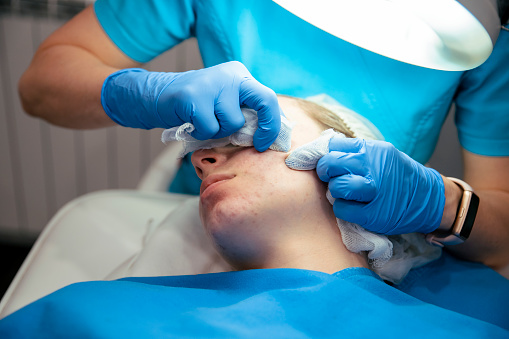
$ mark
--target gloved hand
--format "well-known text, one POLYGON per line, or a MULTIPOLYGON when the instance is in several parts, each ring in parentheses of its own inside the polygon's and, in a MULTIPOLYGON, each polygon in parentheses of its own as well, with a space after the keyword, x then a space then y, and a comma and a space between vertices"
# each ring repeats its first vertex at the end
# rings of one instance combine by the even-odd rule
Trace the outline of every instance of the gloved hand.
POLYGON ((440 226, 445 203, 445 196, 443 179, 437 171, 427 168, 396 149, 393 145, 387 142, 333 137, 329 143, 329 153, 322 157, 317 164, 317 172, 321 180, 327 182, 332 196, 336 199, 333 206, 336 217, 351 222, 356 223, 373 232, 390 235, 416 232, 425 233, 430 233, 440 226))
POLYGON ((112 74, 104 81, 101 96, 102 107, 111 119, 122 126, 147 129, 156 128, 169 128, 182 125, 187 122, 192 123, 196 129, 191 136, 203 140, 228 136, 242 127, 246 123, 239 106, 246 105, 258 112, 258 128, 254 135, 254 147, 259 151, 265 151, 278 136, 281 124, 280 116, 281 112, 276 95, 273 91, 255 80, 243 64, 234 61, 199 70, 179 73, 151 72, 141 69, 126 69, 112 74))

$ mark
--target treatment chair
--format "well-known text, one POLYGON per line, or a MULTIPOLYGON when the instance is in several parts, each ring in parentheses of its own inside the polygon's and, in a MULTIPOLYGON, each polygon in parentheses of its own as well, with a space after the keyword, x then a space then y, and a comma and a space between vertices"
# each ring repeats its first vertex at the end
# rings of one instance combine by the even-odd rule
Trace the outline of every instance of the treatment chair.
MULTIPOLYGON (((5 294, 0 304, 0 319, 22 307, 62 287, 76 282, 120 278, 127 275, 147 242, 147 234, 177 208, 181 217, 182 204, 191 196, 166 193, 168 185, 177 168, 176 158, 180 149, 179 145, 174 144, 167 147, 145 173, 136 190, 108 190, 91 193, 75 199, 63 206, 46 226, 38 238, 5 294)), ((184 225, 190 232, 175 230, 188 238, 175 236, 167 240, 176 244, 169 244, 168 252, 160 255, 171 256, 180 266, 162 267, 152 265, 148 271, 143 263, 143 275, 158 275, 204 273, 221 270, 221 264, 214 266, 214 262, 220 261, 211 246, 202 244, 203 238, 189 238, 189 232, 200 233, 199 221, 193 220, 193 225, 184 225), (182 260, 178 258, 184 245, 191 249, 192 259, 182 260), (207 261, 206 257, 211 257, 213 262, 207 261)), ((165 236, 157 235, 163 241, 165 236)))

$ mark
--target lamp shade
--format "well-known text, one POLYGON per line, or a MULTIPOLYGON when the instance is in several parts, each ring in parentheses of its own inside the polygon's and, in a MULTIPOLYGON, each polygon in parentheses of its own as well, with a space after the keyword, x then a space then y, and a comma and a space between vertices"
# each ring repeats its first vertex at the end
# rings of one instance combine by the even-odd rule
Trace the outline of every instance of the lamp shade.
POLYGON ((492 51, 501 27, 496 0, 326 0, 272 0, 290 12, 313 25, 331 34, 360 47, 384 56, 400 61, 428 68, 451 71, 462 71, 477 67, 487 59, 492 51))

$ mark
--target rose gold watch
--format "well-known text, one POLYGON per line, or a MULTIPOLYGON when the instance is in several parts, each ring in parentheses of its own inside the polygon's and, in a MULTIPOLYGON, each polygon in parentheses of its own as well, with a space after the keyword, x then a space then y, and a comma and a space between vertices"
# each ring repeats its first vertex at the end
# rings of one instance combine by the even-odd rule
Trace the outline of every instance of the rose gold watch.
POLYGON ((469 236, 473 227, 479 204, 479 197, 474 192, 471 186, 465 182, 456 178, 448 177, 448 178, 459 186, 463 190, 463 194, 457 210, 456 217, 450 231, 438 231, 438 230, 426 235, 426 240, 431 244, 442 247, 445 245, 456 245, 464 242, 469 236))

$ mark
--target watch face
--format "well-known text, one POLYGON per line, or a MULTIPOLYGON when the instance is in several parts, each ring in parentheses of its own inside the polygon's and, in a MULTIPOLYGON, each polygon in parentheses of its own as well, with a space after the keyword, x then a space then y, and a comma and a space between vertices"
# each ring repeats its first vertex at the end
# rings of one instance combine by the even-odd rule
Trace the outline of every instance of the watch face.
POLYGON ((479 199, 477 195, 473 193, 472 193, 468 210, 461 230, 459 235, 462 239, 466 240, 469 236, 472 230, 477 212, 479 204, 479 199))

